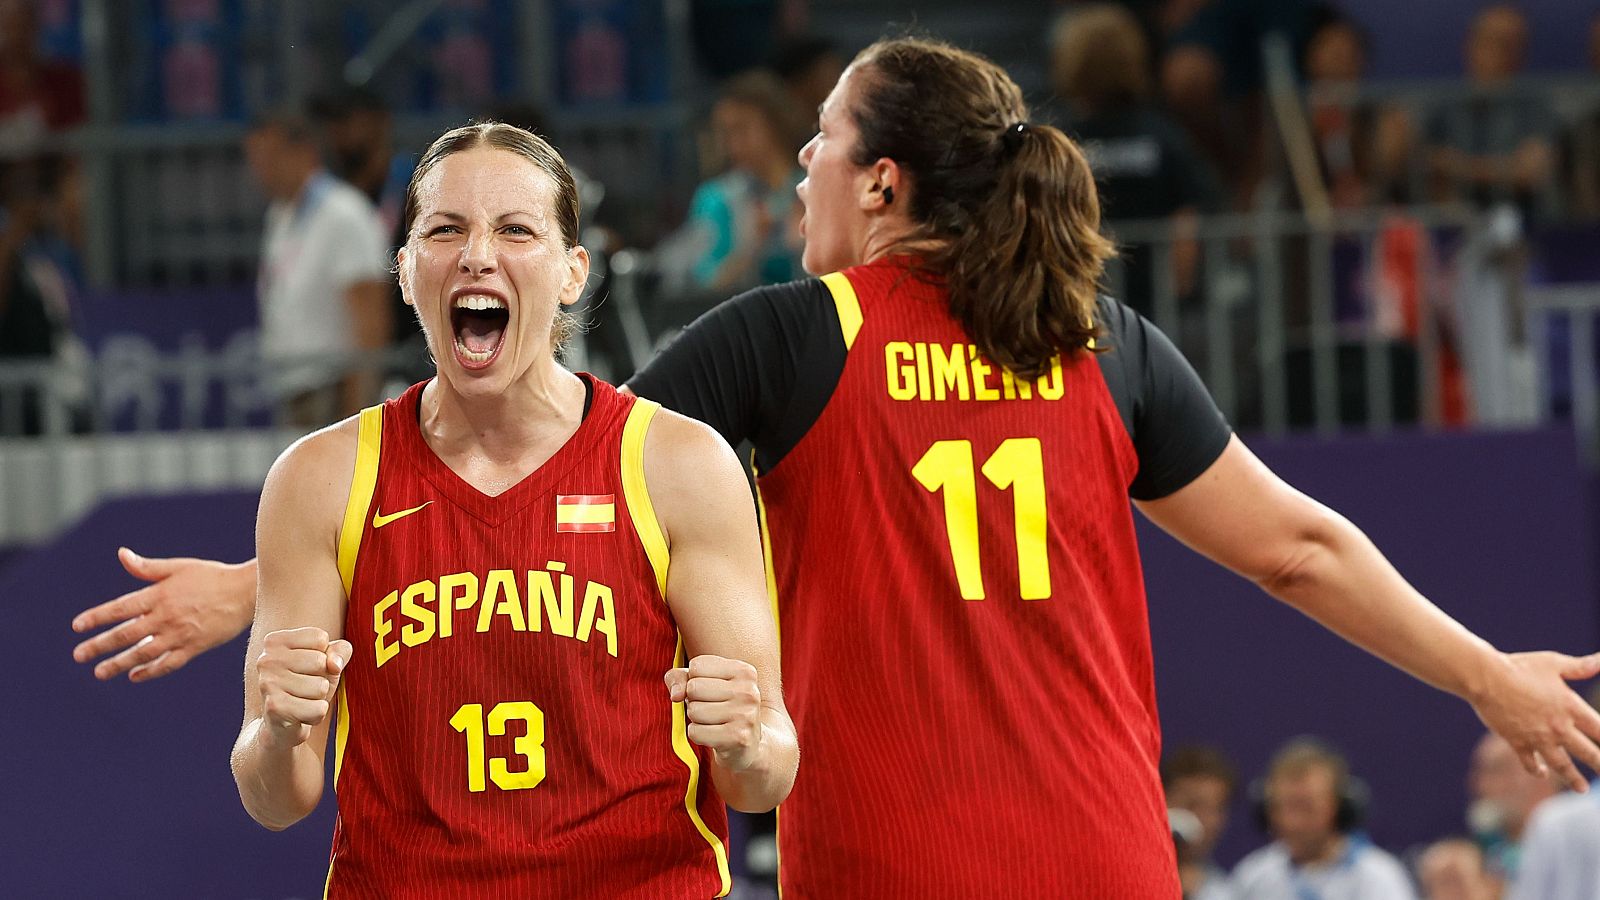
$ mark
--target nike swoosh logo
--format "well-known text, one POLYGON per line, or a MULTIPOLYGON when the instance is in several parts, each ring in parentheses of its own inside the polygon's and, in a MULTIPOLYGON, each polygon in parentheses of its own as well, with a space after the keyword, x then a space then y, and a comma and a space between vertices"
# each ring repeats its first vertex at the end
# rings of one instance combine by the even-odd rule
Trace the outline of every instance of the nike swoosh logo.
POLYGON ((372 525, 375 529, 380 528, 397 520, 422 510, 434 501, 429 500, 416 507, 385 515, 375 509, 372 525))

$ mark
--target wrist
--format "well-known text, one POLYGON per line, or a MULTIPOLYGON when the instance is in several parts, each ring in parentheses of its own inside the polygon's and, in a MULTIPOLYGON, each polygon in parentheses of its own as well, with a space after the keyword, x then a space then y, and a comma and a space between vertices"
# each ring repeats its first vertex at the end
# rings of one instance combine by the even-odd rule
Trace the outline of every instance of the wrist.
POLYGON ((1509 656, 1480 639, 1478 652, 1464 658, 1464 667, 1458 678, 1459 684, 1456 694, 1475 707, 1482 705, 1494 691, 1494 686, 1503 682, 1508 678, 1513 664, 1509 656))

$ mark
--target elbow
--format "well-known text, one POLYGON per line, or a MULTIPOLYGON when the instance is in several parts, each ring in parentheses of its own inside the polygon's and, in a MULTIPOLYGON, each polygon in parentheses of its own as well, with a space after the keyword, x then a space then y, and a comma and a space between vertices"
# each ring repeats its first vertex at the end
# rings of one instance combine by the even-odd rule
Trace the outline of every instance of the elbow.
POLYGON ((1337 563, 1347 532, 1352 526, 1337 514, 1322 507, 1296 525, 1284 543, 1276 547, 1252 579, 1261 589, 1280 600, 1296 606, 1299 599, 1315 593, 1318 585, 1324 582, 1337 563))
POLYGON ((308 816, 314 810, 314 804, 309 805, 298 803, 287 806, 251 798, 241 784, 240 791, 241 799, 246 810, 253 820, 270 831, 279 832, 286 830, 308 816))

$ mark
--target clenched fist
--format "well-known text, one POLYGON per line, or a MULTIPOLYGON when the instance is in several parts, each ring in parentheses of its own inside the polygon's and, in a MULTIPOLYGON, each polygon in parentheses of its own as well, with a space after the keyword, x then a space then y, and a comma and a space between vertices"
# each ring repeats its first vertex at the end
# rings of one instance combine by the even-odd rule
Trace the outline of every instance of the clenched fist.
POLYGON ((327 632, 315 626, 271 632, 263 640, 263 649, 257 660, 257 685, 262 701, 261 739, 269 746, 279 749, 291 748, 305 742, 313 729, 329 715, 340 677, 353 652, 350 642, 343 640, 330 641, 327 632))
POLYGON ((671 701, 686 703, 687 735, 693 743, 713 750, 720 764, 731 771, 744 771, 759 761, 762 740, 761 701, 756 669, 744 661, 703 654, 692 659, 686 668, 673 668, 664 675, 671 701))

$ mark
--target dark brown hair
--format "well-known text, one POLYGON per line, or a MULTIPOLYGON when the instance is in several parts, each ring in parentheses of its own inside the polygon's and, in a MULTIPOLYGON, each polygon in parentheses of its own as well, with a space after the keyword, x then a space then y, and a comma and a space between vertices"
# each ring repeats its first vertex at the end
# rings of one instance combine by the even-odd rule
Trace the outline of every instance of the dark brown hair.
POLYGON ((1026 123, 1028 114, 1019 88, 999 67, 982 57, 933 40, 897 38, 876 42, 856 57, 851 115, 861 135, 852 162, 865 167, 881 158, 893 159, 910 178, 910 217, 915 227, 906 243, 931 246, 918 252, 921 275, 941 280, 948 292, 950 312, 989 360, 1029 379, 1041 376, 1057 353, 1090 347, 1097 330, 1093 316, 1098 281, 1114 246, 1099 233, 1100 207, 1090 168, 1077 145, 1055 127, 1026 123))
MULTIPOLYGON (((516 153, 536 165, 551 177, 557 187, 553 205, 564 248, 570 250, 576 245, 579 228, 579 196, 572 173, 561 155, 543 138, 525 129, 501 122, 485 121, 456 128, 443 134, 430 145, 418 162, 406 190, 401 219, 406 240, 410 241, 418 209, 418 195, 421 182, 442 159, 456 153, 484 146, 516 153)), ((558 352, 581 326, 577 318, 558 306, 552 329, 552 348, 558 352)))

